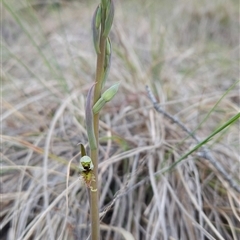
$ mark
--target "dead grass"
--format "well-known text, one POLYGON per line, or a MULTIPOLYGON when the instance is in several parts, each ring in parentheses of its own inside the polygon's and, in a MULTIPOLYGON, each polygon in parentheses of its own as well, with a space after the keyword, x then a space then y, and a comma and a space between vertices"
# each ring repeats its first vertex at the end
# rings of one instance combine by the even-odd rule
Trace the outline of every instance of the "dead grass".
MULTIPOLYGON (((240 228, 239 193, 229 187, 224 179, 211 164, 196 153, 182 162, 172 171, 163 171, 196 144, 186 133, 154 110, 145 90, 145 84, 151 86, 163 109, 178 118, 203 139, 239 111, 239 31, 237 3, 230 1, 193 1, 185 0, 180 2, 158 1, 138 1, 116 2, 116 16, 112 33, 113 57, 108 84, 121 81, 120 90, 116 98, 103 109, 101 116, 100 131, 101 141, 99 173, 101 186, 100 198, 102 239, 197 239, 240 239, 240 228)), ((90 30, 91 17, 96 4, 88 1, 64 1, 60 4, 31 4, 19 0, 17 6, 10 1, 5 1, 10 7, 12 14, 4 6, 2 21, 2 117, 1 218, 2 239, 87 239, 89 232, 89 209, 87 191, 76 169, 79 157, 75 157, 79 152, 78 142, 87 143, 84 116, 85 96, 94 79, 95 59, 90 30), (68 164, 72 160, 69 179, 66 183, 68 164)), ((211 152, 232 178, 239 183, 239 125, 234 124, 207 144, 211 152)))

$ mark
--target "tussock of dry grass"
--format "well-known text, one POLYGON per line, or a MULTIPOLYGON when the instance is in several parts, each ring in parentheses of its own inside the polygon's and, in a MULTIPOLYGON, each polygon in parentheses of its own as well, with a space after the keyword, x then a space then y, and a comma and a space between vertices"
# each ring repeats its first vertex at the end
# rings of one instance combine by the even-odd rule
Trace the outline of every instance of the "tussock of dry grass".
MULTIPOLYGON (((100 132, 101 140, 99 174, 101 186, 100 197, 102 239, 230 239, 240 239, 239 193, 232 189, 210 163, 195 153, 181 163, 171 172, 164 170, 195 145, 194 141, 176 125, 155 111, 146 94, 145 85, 151 86, 163 109, 178 118, 203 139, 239 111, 239 78, 238 15, 235 2, 215 1, 184 1, 173 4, 167 1, 160 2, 129 1, 125 3, 116 2, 116 16, 112 35, 113 57, 108 84, 121 81, 120 91, 115 99, 105 107, 101 114, 100 132)), ((14 8, 9 1, 13 11, 20 20, 25 30, 19 26, 5 7, 3 11, 2 38, 3 81, 2 86, 2 117, 1 226, 4 239, 87 239, 89 232, 89 210, 87 190, 81 181, 77 170, 79 147, 78 142, 87 143, 84 116, 85 96, 94 79, 95 56, 91 40, 90 23, 95 3, 63 1, 61 5, 53 4, 27 4, 21 1, 14 8), (72 160, 68 181, 67 175, 70 160, 72 160)), ((213 155, 232 178, 239 183, 239 128, 236 123, 219 134, 207 144, 213 155)))

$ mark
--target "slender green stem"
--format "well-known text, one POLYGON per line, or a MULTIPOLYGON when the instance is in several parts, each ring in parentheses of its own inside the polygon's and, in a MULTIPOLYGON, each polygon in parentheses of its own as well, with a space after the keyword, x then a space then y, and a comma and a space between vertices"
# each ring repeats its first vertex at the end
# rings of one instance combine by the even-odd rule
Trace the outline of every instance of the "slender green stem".
MULTIPOLYGON (((106 43, 106 38, 102 36, 103 30, 104 30, 102 27, 101 31, 100 44, 100 52, 97 56, 96 77, 95 83, 96 82, 94 93, 94 105, 100 97, 101 96, 101 92, 102 82, 104 71, 105 47, 106 43)), ((99 217, 98 191, 91 191, 90 195, 91 211, 91 232, 92 240, 99 240, 100 238, 99 217)), ((94 122, 94 130, 95 136, 97 143, 97 149, 93 150, 91 150, 91 158, 94 166, 94 170, 95 182, 92 182, 92 185, 93 189, 98 189, 98 147, 99 125, 99 114, 95 114, 93 122, 94 122)))

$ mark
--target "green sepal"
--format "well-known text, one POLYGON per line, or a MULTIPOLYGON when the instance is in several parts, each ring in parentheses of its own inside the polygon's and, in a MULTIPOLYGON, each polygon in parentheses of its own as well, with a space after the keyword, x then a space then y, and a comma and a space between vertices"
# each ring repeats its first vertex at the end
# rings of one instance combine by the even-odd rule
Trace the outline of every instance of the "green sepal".
POLYGON ((86 156, 86 151, 84 145, 80 143, 81 155, 81 157, 86 156))

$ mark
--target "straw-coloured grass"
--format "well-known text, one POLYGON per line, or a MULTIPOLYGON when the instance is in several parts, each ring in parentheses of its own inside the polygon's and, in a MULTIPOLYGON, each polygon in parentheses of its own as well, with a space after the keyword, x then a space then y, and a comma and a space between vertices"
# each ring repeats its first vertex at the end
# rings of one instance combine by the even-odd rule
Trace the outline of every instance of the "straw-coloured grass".
MULTIPOLYGON (((119 81, 120 85, 118 95, 102 109, 100 117, 100 160, 99 167, 101 235, 103 239, 152 239, 215 239, 240 239, 239 192, 230 186, 225 177, 201 154, 201 150, 194 152, 172 169, 167 169, 197 144, 180 126, 155 110, 148 96, 145 85, 150 86, 162 109, 179 120, 198 137, 201 141, 239 112, 239 69, 238 22, 237 1, 192 1, 184 0, 171 5, 170 1, 115 1, 115 17, 111 35, 113 50, 112 64, 106 88, 119 81)), ((78 164, 79 158, 79 142, 87 144, 84 115, 85 97, 93 82, 96 60, 91 33, 91 19, 96 3, 91 1, 62 1, 61 4, 50 2, 42 4, 17 1, 18 5, 4 0, 2 23, 2 108, 1 117, 2 123, 1 212, 2 235, 4 239, 87 239, 90 232, 89 208, 87 190, 84 184, 79 178, 78 164)), ((239 126, 235 123, 214 136, 206 145, 213 157, 224 169, 229 177, 239 186, 239 126)))

